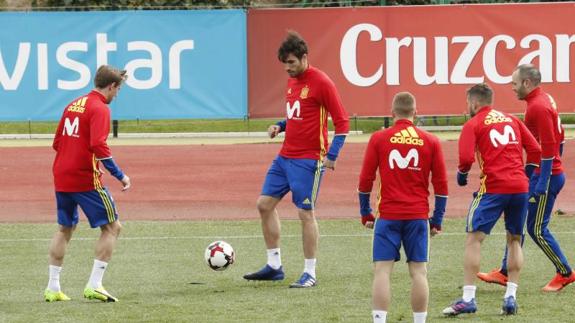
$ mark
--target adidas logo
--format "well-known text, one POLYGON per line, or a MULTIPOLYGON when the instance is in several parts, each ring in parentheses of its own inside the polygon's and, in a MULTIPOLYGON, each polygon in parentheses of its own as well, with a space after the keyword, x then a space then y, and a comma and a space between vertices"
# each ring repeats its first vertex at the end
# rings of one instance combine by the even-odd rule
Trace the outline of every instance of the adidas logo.
POLYGON ((303 202, 303 204, 310 205, 311 203, 312 202, 308 199, 310 198, 306 198, 303 202))
POLYGON ((416 145, 421 146, 425 145, 423 139, 419 138, 419 136, 413 127, 410 126, 409 128, 403 129, 399 132, 395 133, 393 137, 389 138, 391 143, 401 144, 416 145))
POLYGON ((530 203, 536 203, 536 199, 533 197, 532 197, 527 201, 530 203))

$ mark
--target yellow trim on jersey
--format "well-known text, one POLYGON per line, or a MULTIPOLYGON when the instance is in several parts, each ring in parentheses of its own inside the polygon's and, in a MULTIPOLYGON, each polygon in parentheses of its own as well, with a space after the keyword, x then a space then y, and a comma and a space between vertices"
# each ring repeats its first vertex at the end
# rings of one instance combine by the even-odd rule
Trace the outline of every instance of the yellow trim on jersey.
POLYGON ((542 228, 545 211, 547 203, 547 194, 540 196, 536 214, 535 225, 534 232, 537 239, 538 243, 543 251, 553 263, 559 270, 563 274, 567 274, 567 271, 564 265, 559 258, 553 251, 549 244, 544 238, 542 234, 542 228))
POLYGON ((319 132, 320 138, 320 160, 322 160, 326 156, 327 152, 325 148, 325 144, 323 134, 323 129, 327 120, 327 112, 326 108, 322 105, 321 107, 320 105, 320 128, 319 126, 320 134, 319 132))
POLYGON ((314 181, 312 191, 312 208, 315 208, 315 204, 317 197, 317 193, 318 193, 321 176, 322 162, 321 160, 318 160, 316 164, 316 169, 314 177, 314 181))
POLYGON ((100 172, 97 166, 97 162, 95 154, 93 154, 93 180, 94 188, 97 189, 101 189, 102 187, 99 177, 100 172))
POLYGON ((111 223, 115 221, 115 215, 114 208, 109 196, 105 190, 101 188, 97 189, 96 190, 100 196, 105 207, 108 219, 108 222, 111 223))

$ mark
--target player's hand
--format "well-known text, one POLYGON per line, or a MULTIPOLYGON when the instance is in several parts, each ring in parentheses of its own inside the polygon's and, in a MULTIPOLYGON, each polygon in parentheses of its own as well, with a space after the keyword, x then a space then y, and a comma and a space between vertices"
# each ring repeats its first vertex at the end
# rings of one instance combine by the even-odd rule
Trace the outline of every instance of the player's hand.
POLYGON ((430 233, 431 237, 433 237, 438 234, 441 233, 441 225, 437 225, 437 224, 430 223, 430 233))
POLYGON ((373 215, 371 214, 367 214, 369 215, 361 216, 361 221, 363 225, 367 228, 372 229, 374 226, 375 219, 373 215))
POLYGON ((268 133, 269 137, 273 139, 274 138, 280 133, 281 129, 279 125, 270 125, 268 128, 268 133))
POLYGON ((333 170, 335 170, 336 162, 331 160, 325 156, 322 162, 322 163, 324 167, 333 170))
POLYGON ((468 182, 467 178, 468 174, 469 173, 462 173, 458 171, 457 174, 457 182, 459 186, 466 186, 468 182))
POLYGON ((532 175, 534 171, 535 167, 534 165, 528 164, 530 165, 525 165, 525 172, 527 177, 530 178, 531 178, 532 175))
POLYGON ((121 182, 123 186, 122 191, 126 191, 127 190, 131 187, 131 183, 130 178, 126 175, 124 175, 124 176, 121 181, 121 182))
POLYGON ((535 187, 533 193, 534 196, 538 196, 547 194, 548 183, 545 182, 541 180, 541 176, 535 187))

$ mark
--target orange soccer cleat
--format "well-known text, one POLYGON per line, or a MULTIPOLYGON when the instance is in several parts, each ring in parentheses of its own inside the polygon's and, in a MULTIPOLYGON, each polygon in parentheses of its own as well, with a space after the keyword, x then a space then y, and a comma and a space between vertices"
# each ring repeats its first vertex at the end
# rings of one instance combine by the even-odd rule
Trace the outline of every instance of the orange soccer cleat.
POLYGON ((557 273, 555 277, 545 286, 542 289, 543 291, 548 292, 557 292, 559 291, 571 283, 575 282, 575 272, 570 272, 572 273, 568 276, 563 276, 559 273, 557 273))
POLYGON ((489 283, 493 283, 498 284, 504 286, 506 286, 508 279, 507 275, 502 274, 500 267, 487 273, 483 273, 481 272, 477 273, 477 277, 483 281, 489 283))

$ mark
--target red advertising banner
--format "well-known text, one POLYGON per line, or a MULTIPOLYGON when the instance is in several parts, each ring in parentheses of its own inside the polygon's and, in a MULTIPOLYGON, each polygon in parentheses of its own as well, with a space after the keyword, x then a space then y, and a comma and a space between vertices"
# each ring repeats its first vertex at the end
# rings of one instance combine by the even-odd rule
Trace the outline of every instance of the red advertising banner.
POLYGON ((299 32, 308 43, 310 64, 322 69, 332 78, 339 90, 346 108, 350 116, 374 116, 389 115, 393 94, 407 90, 416 96, 418 115, 439 115, 462 114, 467 112, 465 92, 471 85, 482 82, 490 84, 495 90, 495 106, 500 110, 516 113, 524 111, 525 104, 517 99, 510 85, 512 72, 518 64, 532 63, 538 66, 542 74, 542 87, 554 97, 560 112, 573 112, 575 96, 573 85, 575 73, 571 67, 575 59, 572 49, 575 42, 575 3, 555 3, 548 4, 464 5, 401 7, 379 7, 312 9, 272 9, 252 10, 248 11, 248 40, 249 108, 250 118, 286 116, 284 93, 288 75, 277 58, 277 50, 289 28, 299 32))

